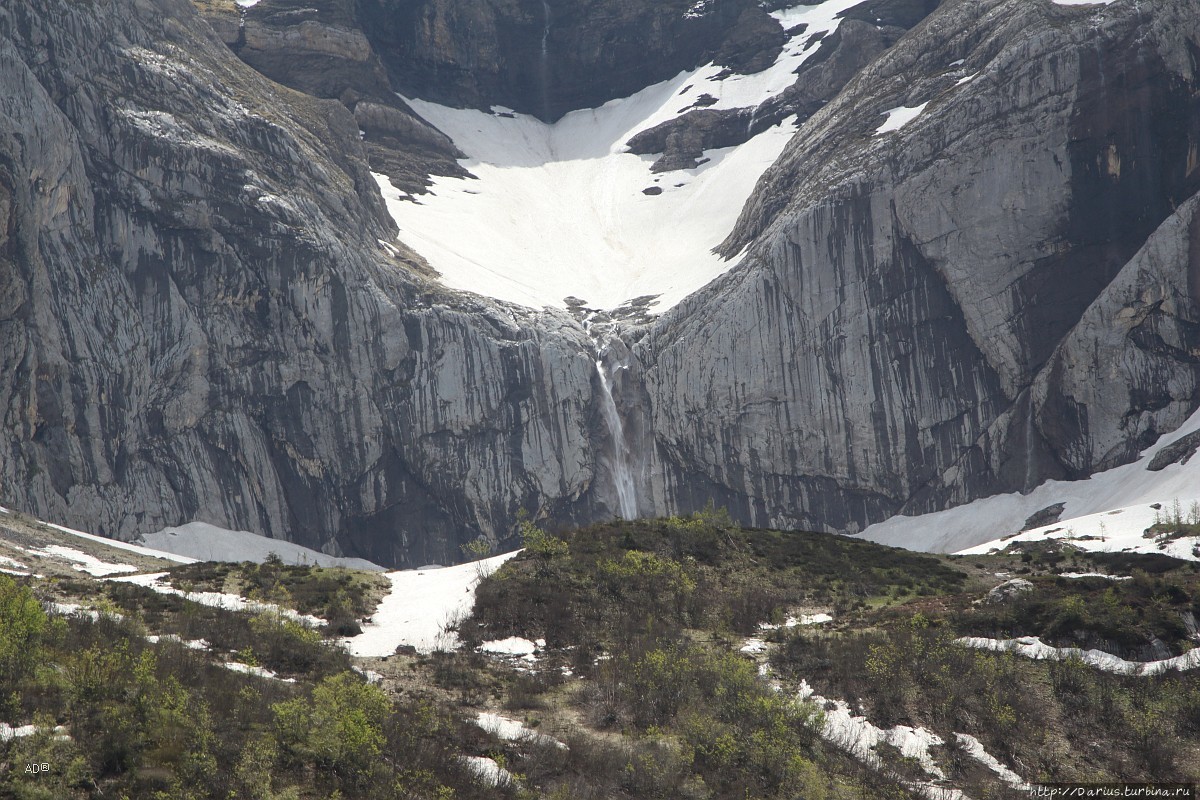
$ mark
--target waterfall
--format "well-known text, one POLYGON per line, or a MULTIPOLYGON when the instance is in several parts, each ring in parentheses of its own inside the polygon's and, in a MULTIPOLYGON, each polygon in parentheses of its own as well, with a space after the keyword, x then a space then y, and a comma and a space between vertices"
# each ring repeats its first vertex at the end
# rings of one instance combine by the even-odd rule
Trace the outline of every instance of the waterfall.
POLYGON ((542 112, 542 116, 545 122, 550 123, 549 80, 548 57, 548 41, 551 24, 551 11, 548 0, 542 0, 543 16, 544 20, 541 44, 539 70, 542 112))
POLYGON ((1027 417, 1025 435, 1025 474, 1023 491, 1027 492, 1032 490, 1035 472, 1034 467, 1035 456, 1034 451, 1035 421, 1034 417, 1035 411, 1033 403, 1032 389, 1030 389, 1027 410, 1027 417))
POLYGON ((613 478, 617 496, 620 516, 625 519, 635 519, 638 513, 636 492, 631 463, 631 454, 625 436, 624 427, 613 398, 610 382, 602 360, 598 359, 595 363, 602 390, 601 405, 603 418, 613 444, 609 467, 613 478))

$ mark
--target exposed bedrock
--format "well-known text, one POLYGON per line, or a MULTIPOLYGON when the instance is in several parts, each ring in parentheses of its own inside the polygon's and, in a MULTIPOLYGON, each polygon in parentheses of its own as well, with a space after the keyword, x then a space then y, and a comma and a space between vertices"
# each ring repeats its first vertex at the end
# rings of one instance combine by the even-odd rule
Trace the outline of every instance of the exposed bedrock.
POLYGON ((0 491, 5 503, 54 521, 121 538, 196 519, 396 565, 461 559, 457 545, 479 534, 502 540, 522 508, 565 522, 607 515, 608 505, 592 506, 595 370, 590 341, 566 315, 538 314, 446 292, 420 278, 422 264, 402 247, 383 247, 396 233, 370 176, 355 121, 342 105, 283 89, 237 61, 183 0, 114 0, 104 3, 43 0, 0 8, 0 398, 6 436, 0 463, 0 491))
MULTIPOLYGON (((459 545, 480 534, 500 543, 523 510, 555 526, 614 516, 687 512, 714 500, 747 524, 853 529, 894 512, 930 510, 998 491, 1026 489, 1047 477, 1075 477, 1128 459, 1196 408, 1200 322, 1200 14, 1191 0, 1099 8, 1013 0, 956 0, 935 11, 891 45, 887 28, 847 19, 842 44, 796 77, 824 100, 763 178, 723 249, 746 255, 733 270, 656 320, 633 308, 621 337, 593 336, 580 322, 595 310, 531 311, 439 288, 426 264, 400 242, 370 174, 382 146, 401 159, 428 147, 453 162, 441 137, 375 85, 394 87, 398 71, 465 102, 471 95, 514 106, 535 102, 530 83, 515 83, 511 103, 490 92, 533 62, 507 62, 501 71, 496 41, 529 43, 539 55, 544 19, 540 2, 422 0, 393 7, 391 24, 422 31, 421 47, 387 51, 376 36, 386 38, 400 28, 364 24, 365 6, 315 2, 316 17, 272 17, 286 9, 266 0, 239 27, 271 81, 237 58, 185 0, 38 0, 0 6, 0 502, 62 523, 121 537, 197 520, 292 540, 331 553, 414 566, 460 559, 459 545), (357 44, 326 48, 334 60, 312 71, 279 41, 313 55, 342 27, 357 44), (877 37, 878 54, 859 64, 844 41, 877 37), (891 112, 896 131, 875 134, 891 112)), ((681 32, 715 30, 685 46, 717 49, 747 6, 718 2, 548 2, 551 14, 572 12, 581 33, 546 33, 547 56, 572 52, 582 59, 562 73, 582 103, 626 93, 698 54, 684 48, 681 32), (653 66, 634 60, 607 65, 605 36, 623 31, 650 52, 659 39, 674 43, 653 66), (579 21, 622 8, 621 24, 579 21)), ((869 2, 883 20, 903 27, 928 11, 928 2, 869 2)))
POLYGON ((898 511, 920 512, 1000 491, 1025 490, 1048 477, 1077 477, 1130 459, 1138 448, 1181 423, 1196 405, 1194 266, 1200 256, 1191 198, 1199 187, 1200 108, 1195 57, 1200 17, 1186 1, 1158 4, 1152 17, 1118 5, 1101 15, 1076 8, 1038 3, 963 0, 945 5, 864 71, 806 124, 757 187, 724 251, 750 250, 741 265, 664 316, 636 352, 645 364, 661 479, 655 498, 668 507, 690 507, 708 492, 756 524, 853 528, 898 511), (899 131, 875 135, 889 108, 925 108, 899 131))
POLYGON ((395 85, 403 91, 419 92, 421 98, 458 106, 487 108, 496 103, 550 121, 571 110, 598 106, 609 100, 630 95, 649 85, 716 58, 738 71, 753 71, 772 61, 781 43, 782 29, 754 0, 485 0, 467 3, 456 0, 360 0, 362 27, 387 66, 395 85))

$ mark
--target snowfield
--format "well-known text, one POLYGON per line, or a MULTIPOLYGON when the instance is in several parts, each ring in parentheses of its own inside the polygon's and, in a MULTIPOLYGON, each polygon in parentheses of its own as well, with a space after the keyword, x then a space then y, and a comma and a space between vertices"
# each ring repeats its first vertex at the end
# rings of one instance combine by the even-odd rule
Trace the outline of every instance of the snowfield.
POLYGON ((1172 464, 1157 472, 1146 468, 1157 452, 1190 433, 1200 430, 1200 411, 1195 412, 1178 430, 1160 437, 1159 441, 1142 453, 1138 461, 1100 473, 1079 481, 1047 481, 1026 495, 1015 493, 987 497, 953 509, 917 516, 897 516, 866 528, 860 535, 871 541, 921 551, 979 554, 1017 542, 1052 538, 1070 541, 1072 545, 1086 550, 1162 553, 1179 558, 1198 560, 1193 550, 1200 542, 1196 537, 1180 538, 1161 547, 1155 539, 1143 538, 1143 531, 1155 522, 1157 514, 1164 517, 1171 513, 1177 501, 1185 516, 1193 502, 1200 502, 1200 455, 1193 456, 1184 464, 1172 464), (1026 519, 1037 511, 1060 502, 1066 504, 1059 522, 1019 533, 1026 519))
POLYGON ((456 566, 397 571, 386 574, 393 587, 358 636, 341 639, 344 645, 354 657, 380 657, 392 655, 400 645, 411 645, 421 652, 452 648, 457 645, 457 635, 444 629, 467 615, 474 604, 474 591, 481 575, 490 574, 521 550, 456 566))
POLYGON ((631 137, 697 107, 697 100, 711 109, 754 109, 795 82, 795 69, 819 50, 815 42, 839 26, 838 15, 859 0, 828 0, 815 6, 798 6, 772 13, 786 29, 808 26, 791 37, 773 65, 754 75, 724 75, 727 70, 711 63, 594 109, 571 112, 552 125, 496 107, 492 113, 451 108, 411 98, 404 98, 419 115, 449 136, 468 157, 460 162, 477 179, 435 178, 430 194, 411 197, 392 187, 385 176, 375 175, 388 208, 401 230, 398 238, 424 257, 448 286, 532 307, 566 307, 566 297, 579 298, 591 307, 611 309, 640 296, 657 296, 651 312, 661 313, 733 266, 711 251, 727 237, 759 177, 776 160, 794 133, 793 117, 738 146, 705 152, 706 162, 693 169, 655 174, 649 168, 658 156, 637 156, 625 151, 631 137))
POLYGON ((284 563, 298 565, 307 564, 324 567, 338 567, 383 572, 383 567, 364 559, 335 557, 285 540, 275 539, 244 531, 232 531, 202 522, 193 522, 177 527, 169 527, 157 532, 143 535, 136 541, 158 552, 165 552, 185 557, 189 560, 235 562, 248 561, 262 563, 272 553, 278 556, 284 563))

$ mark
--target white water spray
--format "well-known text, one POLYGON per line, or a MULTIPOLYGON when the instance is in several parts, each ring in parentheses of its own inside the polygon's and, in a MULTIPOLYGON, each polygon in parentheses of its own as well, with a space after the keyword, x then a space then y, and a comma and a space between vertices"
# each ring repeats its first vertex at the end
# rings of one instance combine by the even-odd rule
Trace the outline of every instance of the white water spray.
POLYGON ((614 401, 608 377, 602 360, 597 360, 595 364, 602 388, 601 407, 605 423, 613 443, 613 452, 610 461, 610 468, 617 495, 620 516, 625 519, 633 519, 637 517, 637 502, 635 484, 631 467, 631 454, 625 437, 623 424, 614 401))
POLYGON ((1022 491, 1027 493, 1033 489, 1034 473, 1034 443, 1035 429, 1034 408, 1032 394, 1031 388, 1027 411, 1027 419, 1025 433, 1025 476, 1022 491))

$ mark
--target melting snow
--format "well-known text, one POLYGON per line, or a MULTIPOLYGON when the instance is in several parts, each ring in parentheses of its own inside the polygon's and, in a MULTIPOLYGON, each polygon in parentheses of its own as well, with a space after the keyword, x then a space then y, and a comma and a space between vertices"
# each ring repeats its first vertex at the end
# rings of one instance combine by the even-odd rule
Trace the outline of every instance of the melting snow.
MULTIPOLYGON (((705 94, 716 101, 706 106, 714 110, 753 109, 795 83, 797 67, 819 50, 814 43, 840 25, 839 14, 860 0, 829 0, 772 12, 785 29, 808 26, 788 40, 773 66, 753 75, 738 75, 711 63, 597 108, 570 112, 551 126, 526 115, 453 109, 416 99, 405 99, 418 114, 448 135, 468 157, 461 163, 479 179, 434 178, 431 194, 413 198, 398 192, 383 175, 376 176, 386 203, 400 230, 399 238, 427 259, 447 286, 534 307, 565 307, 564 297, 579 297, 592 307, 613 308, 641 295, 659 296, 653 312, 662 312, 727 270, 732 264, 711 252, 728 235, 759 177, 775 161, 793 134, 792 117, 736 147, 708 151, 700 167, 655 176, 648 168, 656 157, 630 155, 625 148, 631 137, 693 109, 705 94)), ((691 7, 699 14, 702 1, 691 7)))
POLYGON ((272 679, 287 683, 295 683, 295 678, 279 678, 277 674, 271 670, 238 662, 218 662, 223 666, 232 671, 253 675, 264 678, 272 679))
POLYGON ((480 651, 494 654, 529 657, 534 655, 538 646, 532 641, 519 637, 510 637, 502 640, 485 641, 479 646, 480 651))
POLYGON ((934 552, 984 553, 1013 541, 1071 537, 1071 544, 1086 550, 1164 553, 1180 558, 1197 559, 1191 551, 1197 540, 1179 539, 1160 549, 1154 540, 1142 538, 1142 532, 1154 522, 1153 502, 1162 504, 1164 516, 1178 498, 1185 513, 1193 501, 1200 501, 1200 457, 1193 457, 1185 464, 1172 464, 1155 473, 1145 468, 1157 452, 1185 435, 1200 429, 1200 409, 1174 432, 1164 435, 1135 462, 1076 481, 1047 481, 1027 494, 1012 493, 985 498, 955 508, 919 516, 897 516, 866 528, 861 537, 884 544, 934 552), (1060 522, 1006 538, 1019 530, 1031 514, 1059 502, 1066 504, 1060 522))
POLYGON ((928 104, 927 102, 914 107, 896 107, 885 112, 889 117, 876 129, 875 136, 899 130, 920 115, 928 104))
POLYGON ((138 569, 134 565, 109 563, 76 549, 58 545, 48 545, 44 547, 24 550, 30 554, 70 562, 74 569, 99 577, 126 572, 133 572, 138 569))
MULTIPOLYGON (((51 602, 44 604, 49 612, 65 616, 76 616, 89 619, 94 622, 98 621, 102 613, 93 609, 86 608, 78 604, 51 602)), ((104 612, 104 616, 117 621, 124 620, 123 615, 115 612, 104 612)))
POLYGON ((113 548, 170 561, 177 563, 194 563, 196 559, 185 558, 169 553, 88 533, 51 523, 42 523, 61 532, 106 545, 113 548))
POLYGON ((9 741, 15 738, 27 737, 35 734, 38 730, 37 726, 31 724, 14 728, 6 723, 0 723, 0 741, 9 741))
POLYGON ((488 712, 480 712, 475 721, 479 727, 498 738, 510 741, 530 741, 540 743, 551 744, 561 749, 568 749, 564 743, 552 737, 541 734, 529 728, 519 721, 488 712))
POLYGON ((481 781, 490 786, 494 787, 502 785, 509 785, 515 777, 510 772, 500 767, 495 760, 487 757, 473 756, 464 756, 460 758, 481 781))
POLYGON ((287 618, 312 627, 320 627, 326 624, 325 620, 315 616, 302 614, 290 609, 284 609, 274 604, 255 601, 230 593, 194 591, 190 592, 178 589, 166 582, 168 573, 162 572, 110 579, 116 582, 125 582, 143 586, 161 594, 175 595, 202 605, 234 611, 248 611, 256 613, 277 613, 287 618))
POLYGON ((474 603, 474 589, 479 581, 480 573, 489 574, 521 551, 515 551, 488 559, 450 567, 400 571, 387 573, 393 587, 358 636, 341 640, 352 655, 362 657, 379 657, 391 655, 400 645, 410 645, 422 652, 455 647, 457 643, 457 635, 444 631, 446 625, 455 622, 468 614, 474 603))
POLYGON ((174 634, 166 634, 162 635, 148 635, 144 638, 151 643, 170 642, 177 642, 189 649, 205 651, 210 649, 211 645, 207 641, 202 639, 194 640, 184 640, 180 637, 174 634))
POLYGON ((1078 648, 1060 648, 1047 645, 1037 637, 1024 637, 1008 640, 999 640, 982 637, 966 637, 955 640, 958 644, 973 648, 1001 652, 1012 652, 1031 659, 1067 660, 1077 659, 1100 670, 1117 674, 1141 676, 1160 674, 1169 670, 1184 671, 1200 667, 1200 648, 1194 649, 1182 655, 1157 661, 1145 662, 1131 662, 1100 650, 1091 649, 1085 651, 1078 648))
POLYGON ((964 733, 956 733, 955 736, 960 746, 974 759, 988 768, 1004 781, 1014 788, 1026 792, 1030 787, 1019 775, 988 753, 980 741, 974 737, 964 733))
POLYGON ((1116 581, 1130 580, 1132 576, 1116 576, 1102 573, 1092 572, 1081 573, 1075 572, 1069 573, 1058 573, 1056 577, 1072 579, 1089 578, 1093 577, 1106 579, 1116 581))
POLYGON ((824 708, 825 724, 822 734, 824 738, 845 750, 863 763, 876 768, 881 767, 881 761, 874 749, 879 745, 885 743, 897 748, 904 757, 916 760, 927 774, 938 780, 946 778, 944 772, 937 766, 929 752, 929 748, 944 744, 942 738, 927 729, 899 725, 887 730, 874 726, 866 717, 855 715, 847 702, 840 700, 830 700, 815 694, 806 682, 802 680, 799 693, 799 698, 809 700, 824 708))
POLYGON ((829 613, 817 613, 809 615, 801 615, 800 618, 789 616, 782 625, 777 625, 769 623, 759 623, 758 628, 765 631, 778 629, 782 627, 787 628, 820 624, 830 622, 834 619, 829 613))
POLYGON ((364 570, 383 571, 383 567, 363 559, 335 557, 285 540, 269 538, 245 531, 232 531, 202 522, 194 522, 176 527, 169 527, 157 532, 144 535, 137 541, 156 549, 152 552, 164 551, 185 556, 190 560, 237 562, 246 561, 261 563, 272 553, 288 564, 309 564, 326 567, 339 566, 364 570))
POLYGON ((1143 533, 1163 515, 1163 511, 1147 504, 1104 511, 1044 526, 962 550, 963 555, 985 554, 994 549, 1001 549, 1010 544, 1026 541, 1056 540, 1066 542, 1082 550, 1105 552, 1122 551, 1148 553, 1163 553, 1177 558, 1197 560, 1193 550, 1200 541, 1200 537, 1185 537, 1166 542, 1160 547, 1156 538, 1146 538, 1143 533))

